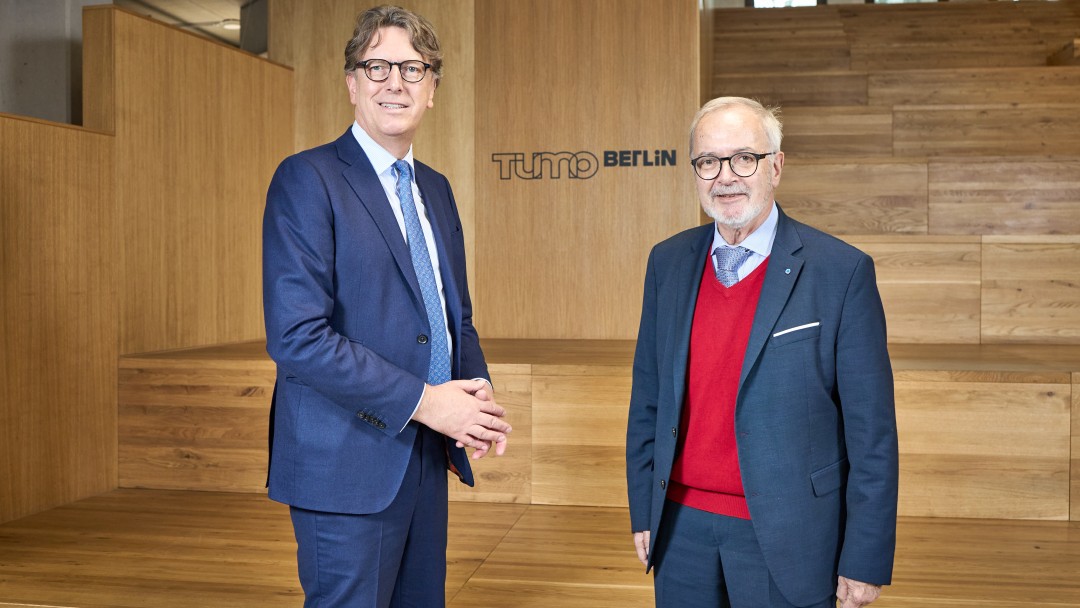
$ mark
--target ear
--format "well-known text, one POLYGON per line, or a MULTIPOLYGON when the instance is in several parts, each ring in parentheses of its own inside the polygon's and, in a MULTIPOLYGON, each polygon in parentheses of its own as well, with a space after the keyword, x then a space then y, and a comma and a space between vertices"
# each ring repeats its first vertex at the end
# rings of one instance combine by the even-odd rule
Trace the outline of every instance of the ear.
POLYGON ((428 109, 433 108, 434 104, 433 102, 434 98, 435 91, 438 85, 438 81, 436 81, 435 85, 432 89, 429 95, 426 106, 428 109))
POLYGON ((358 100, 357 87, 356 72, 354 71, 346 74, 345 78, 346 84, 349 95, 350 103, 355 106, 358 100))
POLYGON ((785 157, 783 151, 778 151, 774 156, 774 160, 772 164, 772 182, 774 188, 779 184, 785 157))

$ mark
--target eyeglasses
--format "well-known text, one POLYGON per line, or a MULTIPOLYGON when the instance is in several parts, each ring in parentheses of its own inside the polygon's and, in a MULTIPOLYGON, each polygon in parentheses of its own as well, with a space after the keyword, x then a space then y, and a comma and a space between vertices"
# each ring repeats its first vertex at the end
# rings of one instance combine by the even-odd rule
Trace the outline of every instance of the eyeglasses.
POLYGON ((698 177, 704 180, 712 180, 718 177, 721 173, 724 161, 728 161, 730 169, 737 177, 750 177, 755 174, 760 160, 777 152, 763 153, 742 152, 731 156, 722 158, 709 154, 705 154, 690 160, 693 168, 698 177))
POLYGON ((392 62, 381 59, 371 59, 357 63, 358 67, 363 69, 368 79, 375 82, 382 82, 387 80, 394 66, 398 66, 399 72, 402 79, 410 83, 420 82, 424 77, 428 69, 432 68, 432 65, 418 60, 411 60, 400 62, 392 62))

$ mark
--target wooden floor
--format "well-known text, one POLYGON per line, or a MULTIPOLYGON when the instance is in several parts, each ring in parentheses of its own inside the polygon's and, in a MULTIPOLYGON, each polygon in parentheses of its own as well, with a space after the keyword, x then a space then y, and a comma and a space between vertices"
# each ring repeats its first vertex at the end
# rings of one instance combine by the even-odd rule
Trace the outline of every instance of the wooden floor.
MULTIPOLYGON (((0 526, 0 606, 184 608, 300 606, 302 599, 295 573, 294 550, 287 509, 257 494, 139 490, 119 490, 0 526)), ((492 605, 514 608, 617 608, 652 606, 651 578, 643 573, 630 547, 627 512, 623 509, 451 502, 447 592, 450 608, 492 605)), ((900 521, 895 581, 875 607, 982 607, 995 608, 1080 607, 1080 522, 1058 522, 905 518, 900 521)))

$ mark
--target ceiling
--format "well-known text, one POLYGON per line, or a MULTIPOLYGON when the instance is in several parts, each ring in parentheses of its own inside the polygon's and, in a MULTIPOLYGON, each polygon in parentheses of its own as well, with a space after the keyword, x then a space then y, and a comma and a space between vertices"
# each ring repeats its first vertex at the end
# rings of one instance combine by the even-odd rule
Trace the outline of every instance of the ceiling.
POLYGON ((115 0, 114 4, 138 14, 149 16, 166 23, 182 26, 191 31, 234 46, 240 46, 240 30, 226 30, 219 25, 224 20, 235 20, 239 23, 241 8, 253 0, 115 0))

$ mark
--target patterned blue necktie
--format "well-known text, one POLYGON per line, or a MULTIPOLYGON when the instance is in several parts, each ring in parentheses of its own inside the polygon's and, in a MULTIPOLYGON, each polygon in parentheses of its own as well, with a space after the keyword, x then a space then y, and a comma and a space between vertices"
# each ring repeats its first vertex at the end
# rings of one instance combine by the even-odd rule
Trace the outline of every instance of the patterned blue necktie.
POLYGON ((739 281, 738 274, 738 269, 746 260, 751 255, 751 251, 743 247, 717 247, 712 254, 716 260, 716 278, 726 287, 730 287, 739 281))
POLYGON ((451 379, 451 367, 446 329, 441 302, 428 248, 421 226, 412 191, 412 168, 405 160, 398 160, 393 165, 397 172, 396 193, 400 201, 412 263, 421 291, 429 323, 431 354, 427 382, 432 385, 437 385, 447 382, 451 379))

